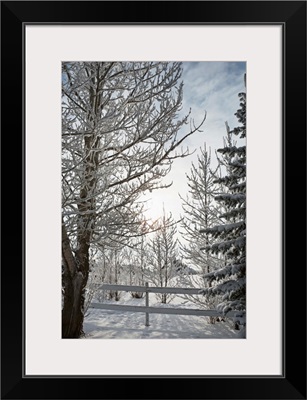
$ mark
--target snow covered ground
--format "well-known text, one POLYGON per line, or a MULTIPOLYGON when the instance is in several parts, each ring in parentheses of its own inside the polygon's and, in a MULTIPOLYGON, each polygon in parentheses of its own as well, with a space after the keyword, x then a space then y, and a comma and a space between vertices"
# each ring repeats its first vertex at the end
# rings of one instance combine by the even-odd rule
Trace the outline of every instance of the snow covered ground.
MULTIPOLYGON (((157 314, 149 314, 150 327, 145 327, 145 314, 137 312, 114 311, 97 309, 90 308, 86 314, 84 325, 85 338, 90 339, 191 339, 215 339, 219 338, 224 339, 240 338, 237 331, 232 330, 229 322, 219 322, 215 324, 209 324, 207 317, 199 316, 179 315, 157 314)), ((195 304, 188 302, 178 296, 169 304, 161 304, 156 298, 154 294, 150 294, 150 306, 163 307, 198 308, 195 304)), ((133 299, 129 293, 123 293, 119 302, 111 301, 104 301, 111 304, 132 305, 145 306, 145 299, 133 299)))

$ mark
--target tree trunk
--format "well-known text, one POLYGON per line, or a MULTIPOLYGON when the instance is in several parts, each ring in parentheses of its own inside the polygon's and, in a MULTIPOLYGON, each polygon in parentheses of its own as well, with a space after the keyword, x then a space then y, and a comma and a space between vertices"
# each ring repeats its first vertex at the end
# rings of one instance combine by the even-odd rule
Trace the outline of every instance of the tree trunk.
POLYGON ((83 325, 84 315, 83 311, 84 307, 84 280, 82 274, 77 274, 72 278, 64 279, 64 283, 65 287, 64 292, 64 305, 62 311, 62 338, 79 338, 83 333, 83 325))
POLYGON ((62 324, 62 338, 79 338, 83 333, 84 307, 84 302, 85 298, 84 293, 88 278, 89 268, 89 246, 87 238, 85 236, 79 243, 79 249, 74 257, 71 247, 70 241, 68 237, 64 222, 62 220, 62 249, 63 271, 63 286, 64 290, 63 295, 62 324))
POLYGON ((240 330, 240 327, 239 322, 235 322, 234 325, 234 330, 240 330))

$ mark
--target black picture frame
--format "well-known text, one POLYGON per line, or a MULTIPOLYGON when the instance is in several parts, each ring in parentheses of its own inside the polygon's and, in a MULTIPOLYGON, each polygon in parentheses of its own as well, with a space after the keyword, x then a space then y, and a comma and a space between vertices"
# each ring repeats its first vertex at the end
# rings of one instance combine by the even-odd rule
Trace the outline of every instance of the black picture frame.
POLYGON ((1 66, 2 104, 1 108, 2 178, 2 225, 8 227, 2 230, 2 245, 1 288, 2 292, 1 323, 1 395, 3 399, 204 399, 306 399, 306 189, 306 1, 194 1, 165 2, 45 1, 1 1, 1 66), (24 316, 25 220, 25 168, 24 151, 25 141, 24 118, 24 54, 23 31, 25 24, 51 24, 189 24, 282 24, 284 33, 283 104, 284 110, 283 133, 283 272, 284 294, 283 371, 282 376, 116 376, 107 377, 51 376, 32 377, 23 375, 24 355, 24 316), (13 175, 10 169, 12 152, 15 156, 13 162, 22 170, 13 175), (22 220, 22 242, 16 240, 17 227, 22 220), (12 206, 12 200, 22 198, 22 206, 12 206), (17 258, 15 254, 15 247, 22 248, 21 255, 17 258))

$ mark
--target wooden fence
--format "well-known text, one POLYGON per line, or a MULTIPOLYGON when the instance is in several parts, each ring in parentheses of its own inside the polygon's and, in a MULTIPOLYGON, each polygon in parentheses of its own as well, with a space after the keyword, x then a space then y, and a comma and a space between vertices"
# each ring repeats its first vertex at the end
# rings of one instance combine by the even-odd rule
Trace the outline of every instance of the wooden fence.
MULTIPOLYGON (((120 285, 103 284, 98 286, 101 290, 109 290, 133 292, 145 292, 145 306, 136 306, 115 304, 91 303, 90 308, 108 310, 130 312, 140 312, 145 313, 145 326, 149 326, 149 314, 152 313, 165 314, 188 315, 214 317, 223 317, 224 315, 220 312, 216 310, 209 310, 185 308, 150 307, 149 302, 149 293, 185 294, 190 295, 200 295, 201 288, 187 288, 165 287, 150 287, 148 283, 144 286, 120 285)), ((231 311, 227 313, 227 317, 233 317, 238 316, 238 311, 231 311)))

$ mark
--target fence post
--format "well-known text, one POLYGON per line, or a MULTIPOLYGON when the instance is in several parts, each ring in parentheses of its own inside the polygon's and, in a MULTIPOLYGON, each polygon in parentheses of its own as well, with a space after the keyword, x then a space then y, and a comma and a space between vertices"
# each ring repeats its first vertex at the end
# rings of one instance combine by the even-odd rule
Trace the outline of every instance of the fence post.
MULTIPOLYGON (((145 284, 146 287, 145 302, 146 307, 149 307, 149 294, 148 289, 149 285, 147 281, 145 284)), ((148 327, 149 325, 149 314, 150 313, 146 312, 145 317, 145 326, 148 327)))

